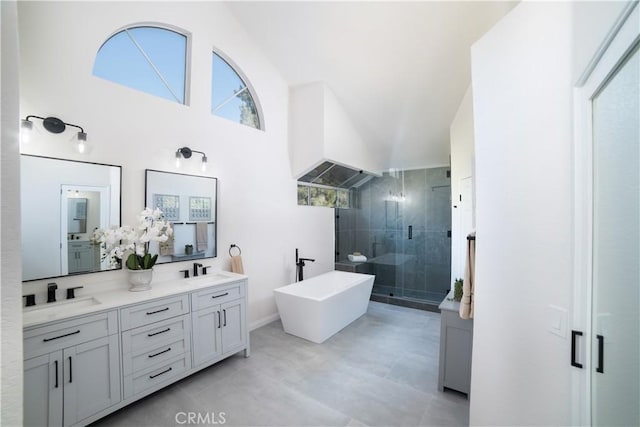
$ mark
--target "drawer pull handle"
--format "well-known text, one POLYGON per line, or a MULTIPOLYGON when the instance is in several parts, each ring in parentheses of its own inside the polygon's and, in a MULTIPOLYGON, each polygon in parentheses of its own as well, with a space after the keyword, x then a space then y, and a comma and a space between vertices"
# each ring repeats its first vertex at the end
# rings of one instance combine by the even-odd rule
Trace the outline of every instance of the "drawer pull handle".
POLYGON ((167 329, 157 332, 149 334, 148 333, 148 337, 150 337, 164 333, 165 333, 171 330, 171 328, 167 328, 167 329))
POLYGON ((167 369, 166 370, 154 375, 150 375, 149 378, 152 379, 159 376, 169 372, 173 369, 170 367, 167 369))
POLYGON ((44 337, 43 342, 47 342, 62 338, 80 333, 80 330, 77 330, 77 331, 66 334, 52 338, 45 338, 44 337))
POLYGON ((57 388, 59 387, 58 374, 58 360, 54 361, 55 367, 55 388, 57 388))
POLYGON ((159 310, 151 312, 147 312, 146 315, 151 315, 166 311, 170 310, 169 309, 169 307, 166 307, 166 308, 159 310))
POLYGON ((212 296, 212 299, 218 298, 229 295, 229 294, 227 291, 226 293, 218 295, 212 296))
POLYGON ((172 350, 171 349, 169 346, 169 348, 165 350, 152 355, 148 355, 149 358, 152 358, 168 352, 172 350))

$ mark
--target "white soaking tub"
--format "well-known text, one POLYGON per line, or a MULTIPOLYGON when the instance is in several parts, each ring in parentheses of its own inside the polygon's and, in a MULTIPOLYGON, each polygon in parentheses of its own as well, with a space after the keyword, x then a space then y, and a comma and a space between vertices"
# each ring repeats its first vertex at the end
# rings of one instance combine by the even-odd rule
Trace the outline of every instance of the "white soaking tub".
POLYGON ((375 276, 371 275, 338 271, 332 271, 289 285, 278 288, 274 290, 276 302, 285 332, 317 343, 321 343, 366 313, 372 289, 375 276))

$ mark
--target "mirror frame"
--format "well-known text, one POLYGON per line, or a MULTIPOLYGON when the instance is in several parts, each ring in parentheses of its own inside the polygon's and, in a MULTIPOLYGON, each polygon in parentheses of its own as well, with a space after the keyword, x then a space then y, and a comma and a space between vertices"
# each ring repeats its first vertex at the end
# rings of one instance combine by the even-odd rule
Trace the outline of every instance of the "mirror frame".
MULTIPOLYGON (((145 169, 145 189, 144 204, 151 208, 154 206, 148 206, 147 201, 150 195, 148 191, 149 177, 149 173, 159 173, 171 175, 184 176, 192 178, 202 178, 212 180, 215 194, 215 199, 213 203, 213 210, 214 214, 213 225, 213 230, 215 238, 213 252, 212 256, 207 256, 200 258, 195 258, 191 259, 162 261, 158 260, 157 264, 165 264, 188 261, 196 261, 199 259, 208 259, 217 258, 218 248, 218 234, 217 230, 218 222, 218 208, 217 210, 218 202, 218 178, 209 176, 188 174, 186 173, 170 172, 161 170, 149 169, 145 169)), ((168 221, 172 223, 175 221, 168 221)))
MULTIPOLYGON (((122 166, 118 165, 103 163, 60 158, 55 157, 20 153, 21 159, 24 157, 36 158, 69 162, 117 168, 118 172, 119 186, 119 196, 116 201, 119 207, 118 226, 122 226, 122 190, 123 186, 122 179, 122 166)), ((109 269, 75 273, 63 275, 43 277, 25 280, 21 279, 22 283, 34 282, 35 281, 46 280, 90 274, 116 271, 122 269, 122 263, 118 263, 116 267, 109 269)), ((21 182, 20 196, 21 204, 22 206, 22 191, 23 187, 21 182)), ((23 218, 23 214, 21 211, 21 227, 22 229, 23 218)), ((22 164, 20 168, 22 174, 22 164)), ((22 236, 21 238, 21 246, 22 244, 22 236)))

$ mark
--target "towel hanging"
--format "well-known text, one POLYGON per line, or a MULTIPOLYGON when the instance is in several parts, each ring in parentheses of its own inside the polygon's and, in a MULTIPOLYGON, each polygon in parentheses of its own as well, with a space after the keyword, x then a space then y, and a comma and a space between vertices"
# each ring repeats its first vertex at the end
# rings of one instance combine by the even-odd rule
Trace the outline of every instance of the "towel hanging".
POLYGON ((241 251, 240 247, 234 244, 231 244, 229 250, 229 254, 231 258, 231 271, 235 273, 244 274, 244 270, 241 255, 241 251), (233 248, 237 249, 238 253, 236 256, 231 253, 233 248))

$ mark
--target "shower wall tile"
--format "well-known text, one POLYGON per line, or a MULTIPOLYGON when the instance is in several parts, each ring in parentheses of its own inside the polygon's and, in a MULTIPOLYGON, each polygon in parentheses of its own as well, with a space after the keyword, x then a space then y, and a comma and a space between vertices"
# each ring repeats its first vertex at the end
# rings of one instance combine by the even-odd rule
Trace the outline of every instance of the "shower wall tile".
POLYGON ((450 283, 451 241, 446 232, 451 229, 450 200, 450 179, 446 175, 448 167, 399 172, 392 174, 384 173, 382 177, 375 178, 353 191, 354 209, 339 211, 340 217, 337 221, 339 248, 343 259, 346 253, 358 251, 370 258, 393 254, 388 256, 402 255, 409 258, 398 258, 398 265, 386 265, 375 263, 360 264, 358 271, 376 275, 374 292, 435 301, 444 297, 450 283), (413 229, 413 239, 408 239, 408 225, 413 229), (405 197, 404 202, 399 199, 402 193, 405 197))
POLYGON ((414 170, 404 172, 404 188, 403 192, 406 200, 402 203, 404 228, 412 224, 414 231, 423 231, 426 223, 426 201, 425 197, 426 187, 426 169, 414 170))

